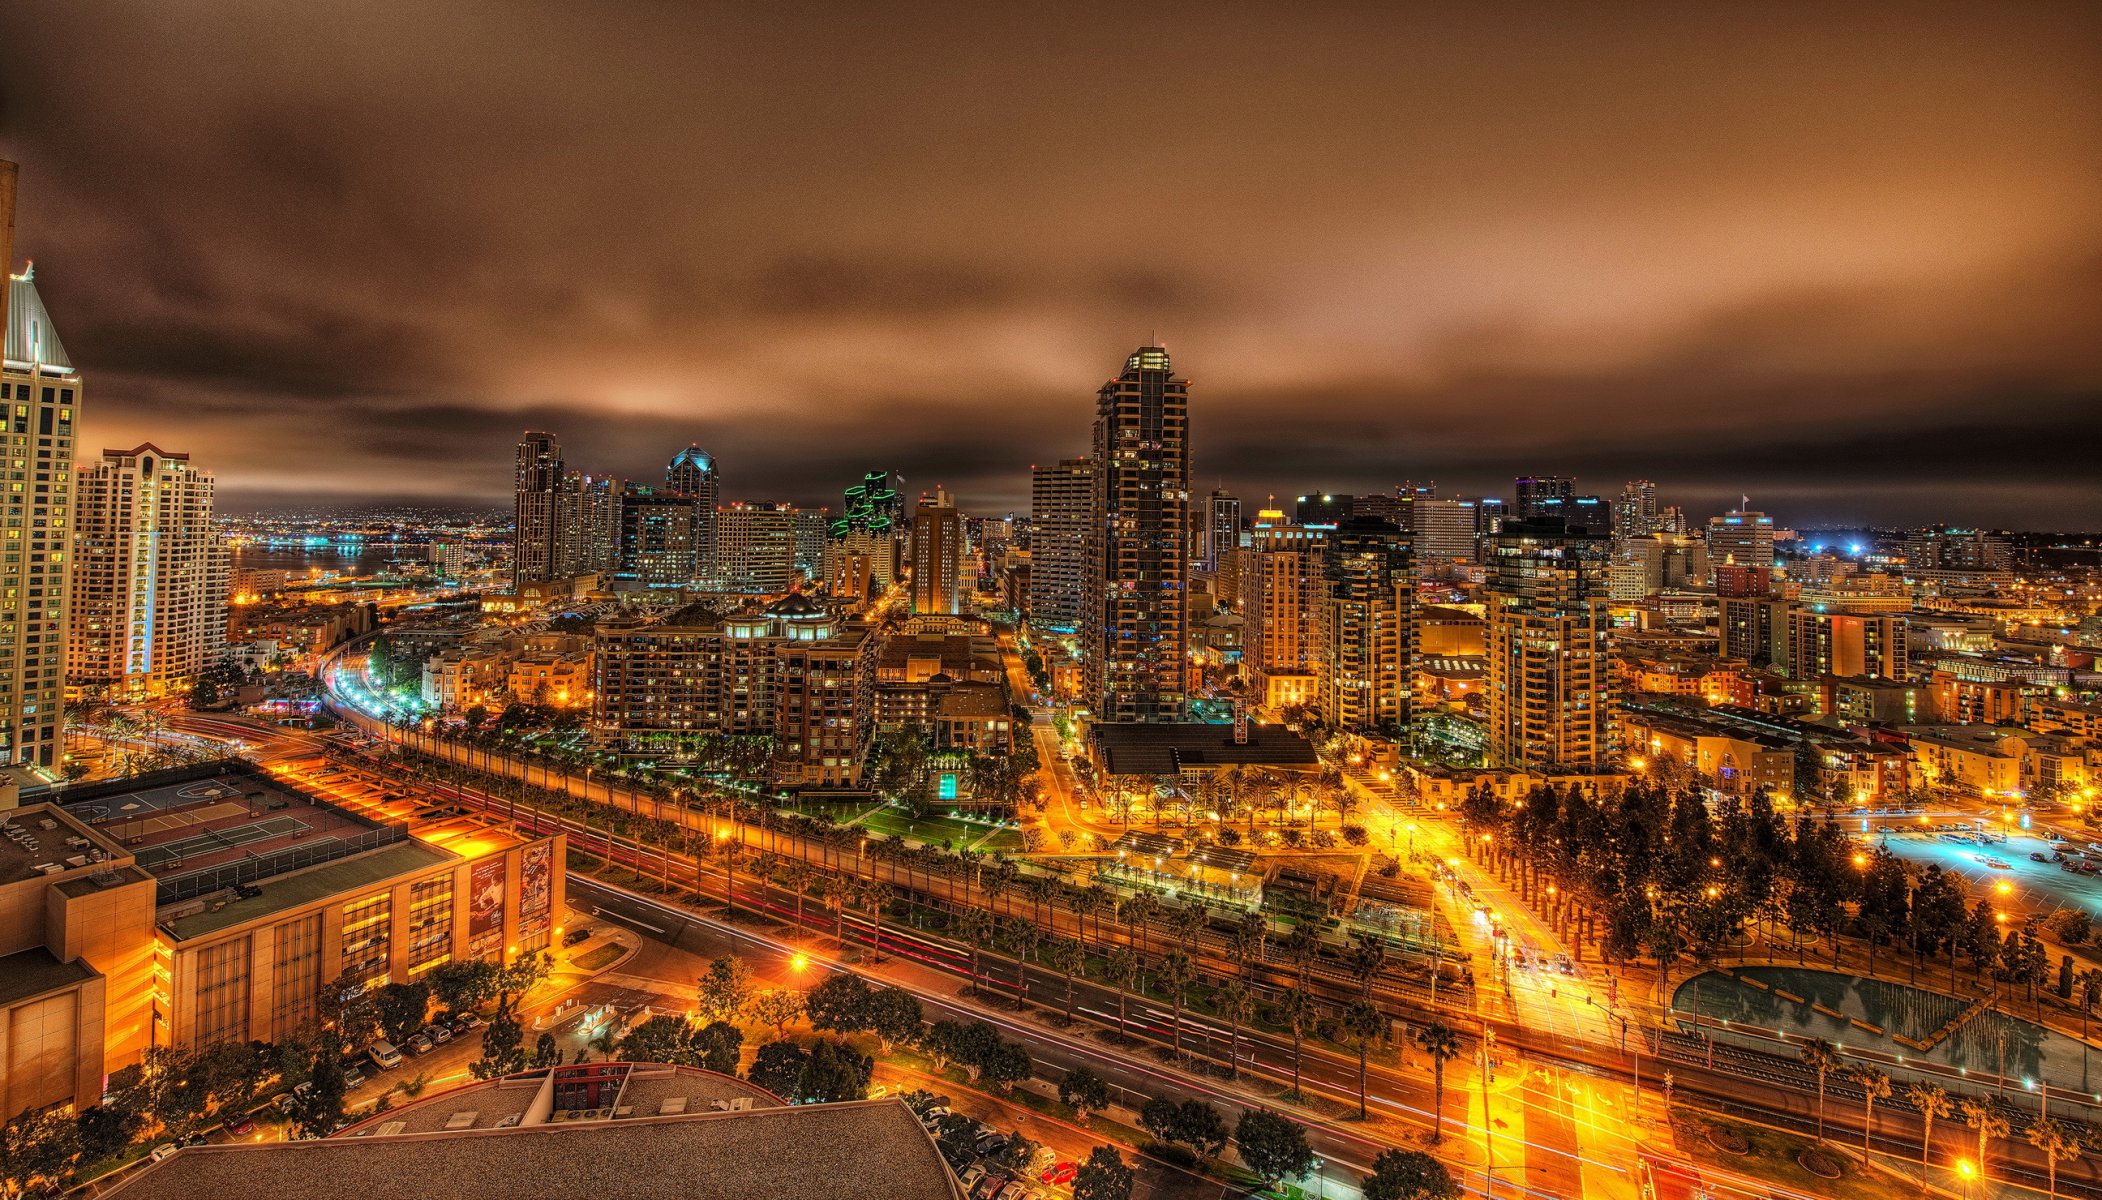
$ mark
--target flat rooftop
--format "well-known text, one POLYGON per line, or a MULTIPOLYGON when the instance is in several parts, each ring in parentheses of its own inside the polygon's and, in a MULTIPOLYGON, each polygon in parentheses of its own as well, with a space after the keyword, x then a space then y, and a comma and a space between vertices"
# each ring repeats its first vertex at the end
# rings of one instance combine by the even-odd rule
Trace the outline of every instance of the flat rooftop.
POLYGON ((62 962, 41 945, 0 958, 0 1007, 7 1006, 93 978, 98 974, 82 960, 62 962))
POLYGON ((473 1129, 412 1135, 190 1147, 141 1170, 105 1194, 125 1200, 190 1200, 202 1196, 294 1196, 310 1200, 368 1200, 383 1196, 413 1195, 451 1200, 514 1200, 519 1197, 590 1197, 594 1200, 651 1200, 670 1195, 702 1196, 710 1200, 775 1200, 811 1197, 883 1197, 887 1200, 957 1200, 963 1194, 932 1141, 901 1099, 875 1101, 491 1129, 473 1129))
POLYGON ((1246 743, 1236 743, 1232 724, 1188 723, 1107 723, 1094 725, 1089 735, 1108 774, 1166 776, 1178 774, 1183 767, 1216 768, 1240 764, 1315 769, 1319 761, 1311 742, 1285 726, 1248 723, 1246 743))
POLYGON ((191 777, 129 791, 103 789, 66 804, 66 810, 133 855, 136 864, 156 879, 164 906, 236 883, 250 884, 384 844, 405 833, 288 786, 263 772, 200 772, 191 777))
POLYGON ((785 1106, 779 1097, 741 1079, 696 1068, 665 1064, 595 1063, 555 1067, 551 1086, 547 1070, 530 1071, 484 1082, 470 1083, 425 1096, 367 1118, 338 1135, 345 1138, 388 1137, 593 1120, 624 1120, 785 1106))
POLYGON ((0 813, 0 886, 81 869, 119 856, 118 847, 55 805, 40 804, 0 813))
MULTIPOLYGON (((178 917, 162 917, 160 927, 177 940, 193 939, 340 893, 355 891, 458 858, 443 850, 411 838, 286 874, 264 878, 252 885, 258 894, 224 901, 204 903, 202 908, 178 917)), ((162 906, 164 912, 180 912, 204 900, 200 898, 162 906)))

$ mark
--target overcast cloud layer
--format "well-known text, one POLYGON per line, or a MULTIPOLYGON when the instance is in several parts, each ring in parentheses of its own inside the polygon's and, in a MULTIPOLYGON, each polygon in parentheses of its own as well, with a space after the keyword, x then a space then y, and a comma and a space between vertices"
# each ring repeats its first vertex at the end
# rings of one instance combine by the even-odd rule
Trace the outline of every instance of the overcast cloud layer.
POLYGON ((688 440, 719 455, 729 496, 825 500, 869 467, 897 467, 913 489, 943 481, 980 509, 1026 506, 1027 466, 1084 450, 1095 387, 1156 333, 1192 378, 1196 475, 1249 494, 1390 487, 1405 477, 1505 495, 1513 472, 1571 472, 1601 494, 1642 475, 1699 513, 1746 494, 1787 522, 1969 520, 2034 528, 2102 527, 2102 8, 2032 4, 1486 6, 1479 4, 1139 6, 234 3, 24 0, 0 14, 0 152, 24 168, 18 240, 88 387, 89 438, 192 450, 232 499, 503 498, 520 429, 553 428, 582 468, 649 478, 688 440))

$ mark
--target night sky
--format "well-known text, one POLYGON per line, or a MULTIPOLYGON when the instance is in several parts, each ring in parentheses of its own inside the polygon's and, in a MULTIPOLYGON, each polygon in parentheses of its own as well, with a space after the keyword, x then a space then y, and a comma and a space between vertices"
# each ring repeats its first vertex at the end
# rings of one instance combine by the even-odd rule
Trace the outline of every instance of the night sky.
POLYGON ((88 440, 193 451, 235 503, 392 497, 502 501, 521 428, 558 431, 575 466, 655 480, 672 451, 696 439, 719 456, 726 497, 827 499, 870 467, 898 468, 909 492, 944 482, 980 510, 1026 505, 1028 465, 1085 450, 1094 390, 1132 348, 1157 336, 1192 378, 1196 482, 1243 493, 1389 488, 1406 477, 1502 496, 1517 472, 1568 472, 1602 495, 1646 474, 1698 517, 1748 495, 1786 524, 1936 521, 2102 528, 2102 8, 2091 4, 1235 5, 356 3, 17 0, 0 13, 0 154, 23 164, 18 243, 88 384, 88 440))

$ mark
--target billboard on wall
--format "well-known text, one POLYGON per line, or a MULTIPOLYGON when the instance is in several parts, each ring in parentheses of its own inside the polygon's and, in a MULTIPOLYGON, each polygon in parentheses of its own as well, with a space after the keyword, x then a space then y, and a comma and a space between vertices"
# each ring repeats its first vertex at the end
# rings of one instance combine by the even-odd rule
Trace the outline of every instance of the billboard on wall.
POLYGON ((544 841, 527 846, 521 853, 521 871, 519 911, 521 922, 544 918, 549 915, 552 905, 552 843, 544 841))
POLYGON ((505 861, 500 855, 473 864, 470 879, 470 906, 469 939, 479 939, 492 933, 501 934, 504 921, 505 861))

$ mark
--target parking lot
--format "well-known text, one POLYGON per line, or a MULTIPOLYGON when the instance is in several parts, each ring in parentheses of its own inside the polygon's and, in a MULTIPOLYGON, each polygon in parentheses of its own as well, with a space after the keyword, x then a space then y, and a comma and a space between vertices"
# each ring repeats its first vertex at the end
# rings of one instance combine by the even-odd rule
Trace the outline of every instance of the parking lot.
MULTIPOLYGON (((2067 871, 2061 862, 2049 861, 2054 853, 2051 843, 2041 836, 2019 833, 1989 844, 1956 841, 1934 831, 1892 831, 1879 838, 1893 853, 1913 863, 1937 865, 1964 878, 1972 899, 1995 897, 2012 911, 2046 915, 2060 908, 2077 908, 2093 916, 2102 916, 2102 850, 2092 854, 2098 872, 2067 871), (2040 853, 2047 861, 2039 862, 2030 857, 2040 853)), ((2066 858, 2076 864, 2084 859, 2076 850, 2087 848, 2086 840, 2072 842, 2066 858)))

